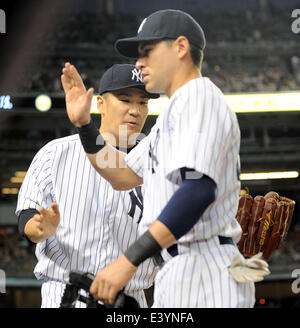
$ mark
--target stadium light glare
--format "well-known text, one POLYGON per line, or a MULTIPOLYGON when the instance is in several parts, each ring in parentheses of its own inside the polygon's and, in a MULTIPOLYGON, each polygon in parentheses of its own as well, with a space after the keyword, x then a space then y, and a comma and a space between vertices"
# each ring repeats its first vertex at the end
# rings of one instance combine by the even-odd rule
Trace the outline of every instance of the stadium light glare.
POLYGON ((15 173, 15 177, 24 178, 27 172, 25 171, 16 171, 15 173))
POLYGON ((35 99, 35 105, 36 109, 42 112, 46 112, 50 110, 52 106, 52 102, 51 98, 47 95, 45 94, 44 94, 37 96, 35 99))
MULTIPOLYGON (((276 93, 236 94, 226 94, 225 97, 226 100, 232 109, 237 113, 247 113, 270 112, 283 112, 300 111, 300 92, 280 92, 276 93)), ((161 97, 157 99, 150 99, 148 103, 149 112, 148 115, 159 115, 162 111, 167 105, 169 100, 166 95, 161 95, 161 97)), ((98 95, 94 95, 91 108, 91 113, 98 114, 96 97, 98 95)))
POLYGON ((5 195, 14 195, 18 194, 19 190, 18 188, 11 188, 5 187, 1 189, 1 193, 5 195))
POLYGON ((229 105, 233 108, 236 113, 242 113, 265 112, 277 112, 296 111, 300 111, 300 92, 280 92, 276 93, 268 93, 246 94, 238 94, 224 95, 229 105))
POLYGON ((23 182, 24 178, 22 177, 14 177, 16 176, 12 177, 11 176, 10 181, 11 183, 20 184, 23 182))
POLYGON ((241 173, 240 176, 240 180, 258 180, 277 179, 283 179, 294 178, 298 178, 299 174, 299 172, 297 171, 287 171, 283 172, 271 172, 251 173, 241 173))

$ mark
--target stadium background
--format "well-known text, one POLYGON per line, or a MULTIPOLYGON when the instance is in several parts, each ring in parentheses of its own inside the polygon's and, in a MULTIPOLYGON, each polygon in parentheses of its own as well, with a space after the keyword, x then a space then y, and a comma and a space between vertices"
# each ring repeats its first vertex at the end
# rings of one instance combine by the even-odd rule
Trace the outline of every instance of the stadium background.
MULTIPOLYGON (((274 190, 296 201, 295 215, 288 236, 282 248, 274 253, 269 261, 272 272, 264 281, 256 284, 257 307, 299 308, 300 282, 296 281, 300 274, 300 177, 300 65, 299 35, 293 31, 292 25, 296 18, 291 13, 300 6, 300 1, 282 0, 159 0, 146 1, 130 0, 68 0, 64 1, 14 1, 0 7, 6 12, 6 33, 0 34, 0 190, 0 296, 0 307, 40 307, 40 284, 32 273, 35 263, 34 248, 18 235, 17 218, 14 214, 18 191, 25 173, 35 153, 50 140, 76 133, 66 115, 60 76, 62 66, 67 61, 75 64, 82 76, 87 87, 93 87, 97 90, 102 72, 116 62, 129 62, 126 58, 120 57, 114 52, 113 43, 118 38, 134 35, 142 19, 153 11, 169 8, 185 10, 199 21, 206 33, 207 43, 202 73, 216 83, 234 104, 241 129, 241 161, 242 173, 273 172, 294 172, 292 178, 242 180, 242 186, 249 188, 252 195, 262 194, 274 190), (45 111, 49 98, 39 98, 40 102, 35 102, 38 95, 47 95, 51 100, 50 110, 45 111), (242 95, 242 97, 229 98, 230 95, 242 95), (5 287, 2 281, 5 273, 5 287)), ((148 133, 158 116, 149 114, 143 133, 148 133)), ((156 112, 160 110, 160 105, 154 103, 151 108, 156 112)), ((99 123, 99 115, 93 114, 94 120, 99 123)))

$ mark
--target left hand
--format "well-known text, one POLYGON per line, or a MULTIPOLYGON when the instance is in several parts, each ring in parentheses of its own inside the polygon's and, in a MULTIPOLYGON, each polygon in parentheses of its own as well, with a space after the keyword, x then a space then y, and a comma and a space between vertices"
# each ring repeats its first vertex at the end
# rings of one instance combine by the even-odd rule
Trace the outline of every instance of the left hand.
POLYGON ((57 203, 51 203, 51 209, 46 209, 43 207, 38 208, 39 214, 35 214, 26 224, 24 228, 25 235, 32 241, 35 243, 38 243, 54 235, 57 229, 58 225, 60 221, 60 215, 57 203))
POLYGON ((80 127, 89 123, 91 119, 90 111, 93 95, 94 89, 90 88, 87 92, 82 79, 74 65, 69 64, 71 63, 66 63, 62 71, 61 80, 65 94, 66 105, 67 113, 71 122, 76 126, 80 127))
POLYGON ((107 266, 102 270, 98 272, 90 288, 91 293, 95 299, 103 301, 105 305, 113 305, 116 297, 118 293, 130 280, 136 271, 137 269, 123 254, 119 258, 107 266))

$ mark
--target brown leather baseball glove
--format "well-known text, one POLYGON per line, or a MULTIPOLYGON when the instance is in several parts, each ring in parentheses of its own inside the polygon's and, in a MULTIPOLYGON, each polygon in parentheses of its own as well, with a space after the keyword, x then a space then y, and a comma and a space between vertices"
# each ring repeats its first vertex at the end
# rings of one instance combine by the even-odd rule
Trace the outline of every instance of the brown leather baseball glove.
POLYGON ((248 192, 240 196, 238 209, 236 217, 242 228, 243 233, 239 242, 238 245, 240 252, 247 258, 251 257, 262 251, 264 259, 268 259, 274 250, 279 248, 286 236, 290 226, 293 215, 295 205, 295 201, 285 197, 279 196, 279 194, 275 192, 269 192, 264 196, 257 196, 253 198, 248 192))

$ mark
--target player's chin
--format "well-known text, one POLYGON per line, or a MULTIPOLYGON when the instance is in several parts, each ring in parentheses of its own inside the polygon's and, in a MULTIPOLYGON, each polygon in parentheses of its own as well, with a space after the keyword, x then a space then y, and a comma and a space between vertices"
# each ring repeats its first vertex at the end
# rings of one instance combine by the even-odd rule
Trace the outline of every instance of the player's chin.
POLYGON ((126 124, 128 133, 128 138, 131 134, 136 133, 140 133, 140 132, 142 128, 143 127, 139 124, 128 123, 126 124))
POLYGON ((145 88, 147 92, 152 93, 160 93, 163 91, 158 88, 154 83, 149 81, 150 82, 145 83, 145 88))
POLYGON ((147 76, 143 78, 143 82, 145 85, 145 89, 146 91, 151 93, 152 91, 151 84, 149 76, 147 76))

